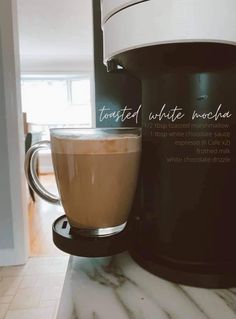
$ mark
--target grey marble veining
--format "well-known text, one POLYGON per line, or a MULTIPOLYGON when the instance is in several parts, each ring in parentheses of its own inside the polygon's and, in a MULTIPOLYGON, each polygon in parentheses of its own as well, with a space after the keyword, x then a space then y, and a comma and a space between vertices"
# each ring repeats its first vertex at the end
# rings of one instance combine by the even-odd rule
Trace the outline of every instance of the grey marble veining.
POLYGON ((58 312, 57 319, 236 319, 236 289, 230 289, 212 290, 176 285, 153 275, 143 269, 135 263, 127 253, 124 253, 113 257, 101 258, 91 258, 70 257, 68 268, 58 312))

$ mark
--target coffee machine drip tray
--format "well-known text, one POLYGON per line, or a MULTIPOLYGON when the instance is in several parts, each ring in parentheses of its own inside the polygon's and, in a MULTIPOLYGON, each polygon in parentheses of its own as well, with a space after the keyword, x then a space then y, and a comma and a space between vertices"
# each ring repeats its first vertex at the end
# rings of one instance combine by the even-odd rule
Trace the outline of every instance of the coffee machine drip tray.
POLYGON ((68 221, 67 216, 63 215, 54 222, 52 227, 54 244, 61 250, 67 253, 75 256, 88 257, 102 257, 114 255, 122 252, 127 250, 127 244, 130 232, 127 226, 122 232, 111 236, 103 237, 87 237, 79 235, 72 229, 68 221))

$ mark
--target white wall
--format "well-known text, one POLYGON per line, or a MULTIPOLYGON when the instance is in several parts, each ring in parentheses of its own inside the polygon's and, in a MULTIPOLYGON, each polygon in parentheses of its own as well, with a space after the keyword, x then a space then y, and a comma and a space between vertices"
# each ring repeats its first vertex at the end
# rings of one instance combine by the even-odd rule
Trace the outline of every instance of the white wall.
POLYGON ((17 29, 16 4, 15 0, 1 0, 0 3, 0 265, 21 264, 26 262, 28 254, 27 208, 25 198, 26 191, 23 166, 24 150, 23 123, 20 106, 20 87, 19 56, 17 29))
POLYGON ((16 0, 18 2, 20 45, 21 68, 23 72, 65 72, 92 71, 93 57, 93 49, 92 45, 93 41, 92 31, 93 27, 92 22, 92 0, 57 0, 56 2, 51 0, 16 0))

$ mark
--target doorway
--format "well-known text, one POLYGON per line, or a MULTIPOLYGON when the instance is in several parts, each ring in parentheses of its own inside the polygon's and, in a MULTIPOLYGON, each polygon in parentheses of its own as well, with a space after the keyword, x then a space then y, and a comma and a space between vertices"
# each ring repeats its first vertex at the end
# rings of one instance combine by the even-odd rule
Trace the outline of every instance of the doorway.
MULTIPOLYGON (((87 128, 92 126, 91 105, 91 79, 89 73, 53 75, 46 74, 22 75, 21 84, 22 108, 24 113, 25 125, 24 124, 26 141, 25 146, 26 151, 32 145, 40 141, 46 140, 50 140, 50 129, 57 127, 74 127, 87 128)), ((52 225, 55 219, 64 214, 62 207, 45 202, 28 187, 27 194, 30 247, 30 256, 55 256, 64 254, 54 246, 52 239, 52 225)), ((54 194, 58 195, 51 157, 50 150, 46 150, 39 153, 37 164, 37 172, 41 182, 47 190, 54 194)))
MULTIPOLYGON (((22 111, 25 115, 25 137, 31 133, 31 145, 40 141, 50 139, 50 129, 57 127, 92 127, 94 119, 93 90, 93 1, 71 0, 69 6, 67 0, 61 0, 55 4, 50 0, 39 1, 23 0, 18 0, 18 21, 21 68, 21 81, 22 111)), ((61 208, 45 202, 27 188, 27 194, 30 246, 30 256, 44 256, 62 254, 55 247, 52 240, 52 223, 58 217, 64 214, 61 208)), ((56 192, 56 186, 49 149, 38 154, 38 175, 45 188, 54 193, 56 192)), ((26 145, 27 150, 30 145, 26 145)))

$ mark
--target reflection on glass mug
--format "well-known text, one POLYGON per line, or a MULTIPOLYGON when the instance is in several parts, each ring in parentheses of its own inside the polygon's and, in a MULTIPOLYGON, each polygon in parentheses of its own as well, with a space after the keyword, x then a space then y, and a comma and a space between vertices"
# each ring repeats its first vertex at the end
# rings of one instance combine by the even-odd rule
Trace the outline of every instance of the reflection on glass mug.
POLYGON ((135 128, 89 129, 58 128, 50 130, 51 142, 45 141, 36 144, 31 147, 27 153, 25 163, 25 171, 28 182, 31 188, 42 198, 51 203, 62 205, 70 224, 79 234, 87 236, 108 236, 119 232, 124 229, 131 207, 136 187, 139 168, 141 149, 141 129, 135 128), (38 151, 44 149, 51 148, 52 158, 56 181, 60 196, 60 198, 48 192, 40 183, 36 173, 35 166, 38 151))

